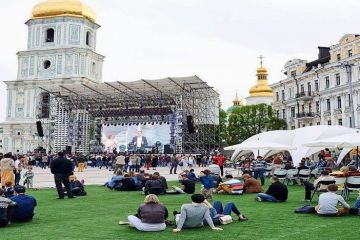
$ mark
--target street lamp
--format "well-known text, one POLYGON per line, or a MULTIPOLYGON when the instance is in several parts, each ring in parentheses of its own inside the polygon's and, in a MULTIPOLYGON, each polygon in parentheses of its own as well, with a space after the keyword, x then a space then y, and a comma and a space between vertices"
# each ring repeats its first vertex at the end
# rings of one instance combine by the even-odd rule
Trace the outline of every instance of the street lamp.
POLYGON ((342 61, 344 62, 340 62, 340 67, 345 68, 346 70, 349 87, 349 101, 351 116, 351 120, 350 122, 351 126, 349 127, 355 128, 355 117, 353 99, 352 92, 353 88, 352 83, 352 66, 354 66, 354 64, 347 61, 342 61))

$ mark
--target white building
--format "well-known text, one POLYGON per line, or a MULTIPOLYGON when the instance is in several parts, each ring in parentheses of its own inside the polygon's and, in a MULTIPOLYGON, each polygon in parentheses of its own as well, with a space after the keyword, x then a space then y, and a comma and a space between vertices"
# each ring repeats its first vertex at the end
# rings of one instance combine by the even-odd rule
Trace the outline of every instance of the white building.
POLYGON ((88 139, 88 116, 86 112, 75 112, 72 116, 68 116, 67 111, 60 104, 51 100, 42 87, 52 85, 61 85, 65 91, 67 86, 76 83, 102 82, 102 66, 104 57, 96 52, 96 38, 97 30, 100 26, 95 22, 96 18, 95 13, 89 8, 77 0, 67 0, 57 1, 49 0, 38 4, 33 9, 31 17, 26 23, 28 30, 27 50, 18 52, 18 72, 16 80, 4 81, 7 87, 7 104, 6 121, 0 125, 3 130, 3 152, 21 153, 31 151, 40 146, 56 151, 64 149, 68 145, 79 151, 86 151, 88 139), (42 120, 45 136, 42 142, 37 135, 36 123, 39 119, 51 117, 47 120, 42 120), (74 129, 69 133, 68 129, 74 129))
POLYGON ((286 120, 288 125, 288 129, 292 129, 314 125, 341 125, 351 127, 360 128, 359 118, 360 114, 360 35, 354 34, 347 34, 340 39, 339 43, 328 47, 319 47, 318 59, 311 62, 299 59, 295 59, 288 61, 285 65, 285 78, 277 83, 271 85, 274 93, 274 101, 273 106, 277 116, 286 120), (350 94, 348 76, 344 64, 351 65, 351 84, 353 88, 350 94), (353 101, 353 110, 350 106, 351 98, 353 101), (352 119, 352 110, 354 113, 354 119, 352 119), (353 120, 356 123, 352 124, 353 120))

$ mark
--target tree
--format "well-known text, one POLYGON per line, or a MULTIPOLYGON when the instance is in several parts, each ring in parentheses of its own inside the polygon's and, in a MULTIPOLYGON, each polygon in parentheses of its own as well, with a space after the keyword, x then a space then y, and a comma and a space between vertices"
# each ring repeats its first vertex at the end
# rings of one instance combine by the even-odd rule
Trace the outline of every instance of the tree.
POLYGON ((243 141, 252 136, 268 130, 277 130, 286 128, 286 123, 283 119, 279 119, 275 117, 271 106, 264 104, 259 104, 257 105, 243 106, 239 108, 234 109, 229 117, 228 129, 228 136, 227 141, 229 145, 237 144, 243 141))

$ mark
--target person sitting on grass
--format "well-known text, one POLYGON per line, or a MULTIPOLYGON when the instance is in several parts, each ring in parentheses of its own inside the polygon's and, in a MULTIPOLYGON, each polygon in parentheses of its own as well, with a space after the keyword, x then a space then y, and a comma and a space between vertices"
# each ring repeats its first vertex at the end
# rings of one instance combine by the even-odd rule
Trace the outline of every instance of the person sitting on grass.
POLYGON ((359 190, 359 195, 354 205, 354 208, 350 208, 349 213, 352 215, 356 215, 360 216, 360 192, 359 190))
POLYGON ((192 202, 191 204, 183 204, 181 208, 181 212, 174 211, 174 214, 177 228, 172 230, 175 232, 180 232, 184 228, 196 228, 204 226, 203 221, 204 223, 204 219, 208 225, 214 230, 223 230, 223 229, 215 227, 211 217, 209 207, 204 204, 205 198, 202 194, 195 194, 191 196, 192 202))
POLYGON ((124 177, 122 172, 121 170, 117 170, 115 176, 112 177, 111 180, 108 181, 103 185, 111 189, 112 190, 119 184, 124 177))
POLYGON ((87 191, 86 193, 84 185, 84 180, 80 181, 79 181, 75 175, 70 175, 69 178, 72 194, 75 196, 85 196, 87 195, 87 191))
POLYGON ((248 218, 241 214, 236 205, 232 202, 227 203, 223 209, 223 207, 222 203, 219 201, 215 201, 213 205, 212 205, 207 201, 205 199, 204 203, 210 210, 210 215, 212 219, 214 224, 220 224, 222 220, 220 219, 225 216, 230 216, 232 211, 238 217, 238 221, 243 222, 241 221, 246 221, 249 219, 248 218))
POLYGON ((195 171, 194 173, 194 169, 190 169, 189 173, 188 174, 188 179, 196 182, 200 180, 196 177, 195 171))
POLYGON ((242 179, 243 177, 244 183, 244 192, 247 193, 258 193, 262 192, 262 187, 260 183, 256 179, 252 177, 248 174, 243 174, 242 179))
POLYGON ((12 216, 13 211, 16 206, 16 203, 13 201, 9 199, 4 197, 4 191, 1 187, 0 190, 0 227, 4 227, 10 224, 12 216))
POLYGON ((207 170, 203 170, 205 171, 201 171, 199 175, 200 181, 203 186, 201 190, 201 194, 204 195, 205 199, 209 201, 213 200, 212 199, 212 195, 214 188, 214 184, 212 176, 208 175, 211 173, 207 170))
POLYGON ((153 175, 157 175, 159 178, 159 179, 162 183, 165 189, 168 189, 168 186, 167 181, 165 177, 161 176, 159 172, 154 172, 153 175))
POLYGON ((173 190, 174 191, 167 191, 167 194, 185 194, 185 193, 189 194, 193 194, 195 191, 195 181, 188 179, 188 175, 186 173, 182 173, 181 176, 182 179, 178 181, 181 183, 181 187, 180 188, 176 186, 172 186, 173 190))
POLYGON ((3 190, 4 190, 4 194, 5 198, 8 198, 14 196, 14 187, 12 187, 12 183, 9 181, 8 180, 5 184, 5 186, 3 190))
POLYGON ((134 180, 129 174, 125 174, 123 179, 121 181, 119 185, 115 187, 116 190, 121 191, 135 191, 136 189, 135 181, 134 180))
POLYGON ((16 196, 10 198, 11 201, 15 202, 17 206, 12 216, 12 221, 16 221, 21 222, 31 221, 33 219, 35 207, 37 206, 37 202, 35 198, 31 196, 25 195, 26 189, 24 186, 18 185, 14 188, 16 195, 16 196))
POLYGON ((234 179, 232 175, 227 175, 224 177, 228 180, 223 183, 222 184, 221 182, 216 190, 217 193, 238 194, 242 194, 243 192, 243 185, 241 181, 237 179, 234 179))
POLYGON ((165 187, 162 181, 160 180, 158 175, 152 175, 151 178, 151 180, 146 181, 145 185, 144 190, 145 195, 152 194, 159 195, 163 195, 167 192, 166 191, 165 187))
POLYGON ((130 226, 135 227, 137 230, 142 231, 151 232, 162 231, 166 229, 166 225, 165 223, 168 216, 168 211, 165 206, 161 204, 157 196, 153 194, 150 194, 145 197, 144 203, 137 209, 137 214, 128 216, 129 223, 121 222, 120 220, 119 224, 130 224, 130 226))
MULTIPOLYGON (((306 206, 301 208, 301 213, 315 213, 322 216, 342 216, 349 212, 350 208, 349 204, 345 201, 343 197, 337 194, 338 186, 335 184, 331 184, 327 186, 327 188, 328 192, 324 193, 323 193, 319 196, 318 205, 314 207, 312 206, 306 206), (343 206, 339 208, 338 207, 339 202, 343 206)), ((353 209, 352 212, 354 211, 353 209)))
MULTIPOLYGON (((311 191, 315 189, 318 185, 319 182, 324 181, 335 181, 335 178, 332 176, 330 176, 328 171, 325 170, 321 172, 321 174, 318 179, 315 180, 314 183, 309 182, 307 181, 303 181, 303 182, 305 189, 305 197, 304 201, 311 201, 311 191)), ((325 185, 321 184, 318 188, 318 191, 321 192, 326 192, 327 190, 327 185, 325 185)))
POLYGON ((259 201, 278 202, 284 202, 287 200, 288 196, 288 191, 287 186, 279 182, 279 181, 278 177, 274 176, 273 176, 270 178, 271 184, 266 192, 267 193, 259 193, 257 196, 256 200, 259 201))

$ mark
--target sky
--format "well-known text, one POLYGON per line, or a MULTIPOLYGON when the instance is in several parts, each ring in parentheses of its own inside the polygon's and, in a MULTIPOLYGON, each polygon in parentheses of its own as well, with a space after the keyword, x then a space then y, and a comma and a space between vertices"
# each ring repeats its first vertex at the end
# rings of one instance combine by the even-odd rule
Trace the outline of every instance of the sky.
MULTIPOLYGON (((285 62, 291 59, 298 58, 311 61, 317 58, 317 47, 335 45, 345 33, 360 33, 359 18, 360 1, 356 0, 207 0, 81 0, 94 9, 97 14, 97 23, 102 26, 98 31, 97 52, 106 56, 103 72, 103 80, 108 82, 117 81, 132 81, 142 79, 155 79, 167 77, 177 77, 197 75, 219 92, 223 109, 231 106, 237 90, 240 97, 246 97, 250 87, 256 84, 256 70, 259 66, 259 55, 265 56, 264 65, 268 70, 270 84, 284 79, 283 70, 285 62)), ((1 24, 0 47, 0 121, 5 120, 6 96, 6 85, 1 81, 16 80, 17 74, 17 52, 26 50, 27 36, 27 28, 24 24, 30 17, 32 7, 41 0, 0 0, 0 20, 1 24)))

